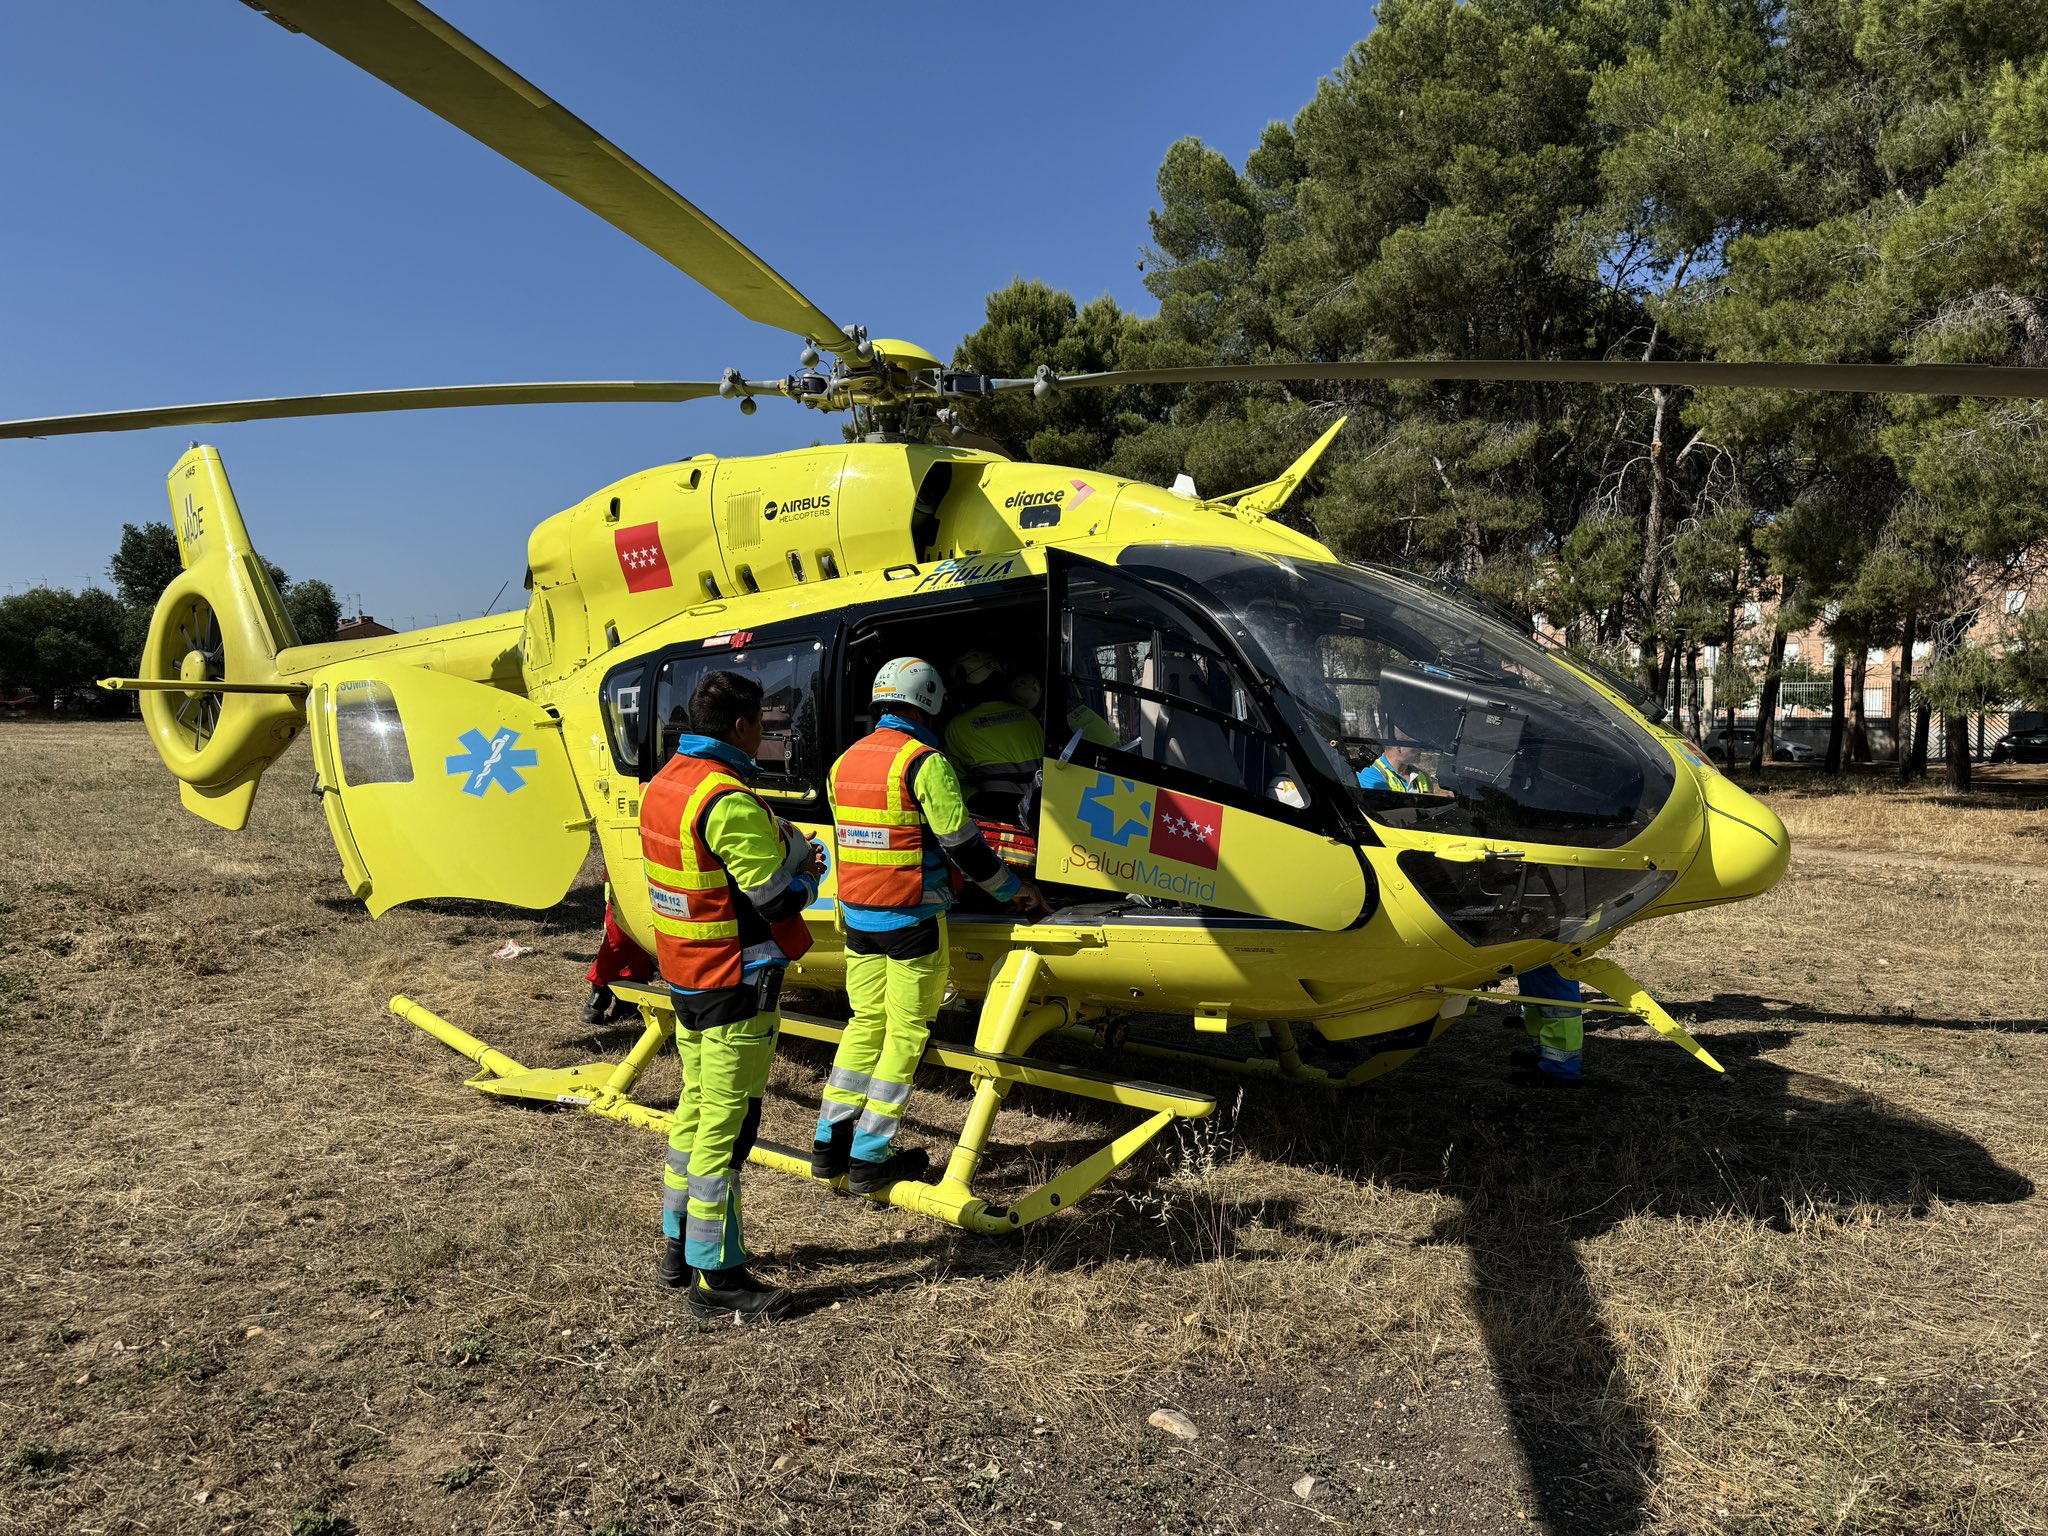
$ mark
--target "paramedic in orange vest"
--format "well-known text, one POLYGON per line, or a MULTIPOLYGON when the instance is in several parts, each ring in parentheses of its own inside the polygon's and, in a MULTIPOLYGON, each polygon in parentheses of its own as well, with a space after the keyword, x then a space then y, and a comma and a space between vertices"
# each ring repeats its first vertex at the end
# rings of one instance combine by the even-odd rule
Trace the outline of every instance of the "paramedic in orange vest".
POLYGON ((948 862, 994 897, 1031 914, 1048 910, 1035 885, 1011 872, 988 846, 968 811, 960 778, 933 731, 945 694, 938 672, 924 660, 899 657, 880 668, 871 698, 885 708, 874 731, 839 758, 830 772, 829 789, 835 824, 838 894, 845 929, 847 990, 852 1011, 828 1078, 812 1155, 812 1175, 825 1180, 845 1174, 854 1194, 877 1194, 898 1180, 918 1179, 929 1167, 925 1150, 893 1146, 916 1068, 945 989, 949 960, 945 914, 955 895, 948 862))
POLYGON ((761 685, 737 673, 720 671, 705 676, 690 700, 687 731, 646 791, 641 807, 641 839, 656 932, 658 967, 674 1001, 684 1086, 672 1121, 664 1178, 662 1285, 688 1288, 689 1308, 701 1318, 773 1319, 789 1310, 791 1294, 753 1279, 746 1270, 738 1177, 758 1133, 761 1105, 779 1028, 779 995, 785 967, 811 946, 803 916, 822 869, 822 851, 776 815, 746 785, 760 772, 754 757, 762 741, 761 685))

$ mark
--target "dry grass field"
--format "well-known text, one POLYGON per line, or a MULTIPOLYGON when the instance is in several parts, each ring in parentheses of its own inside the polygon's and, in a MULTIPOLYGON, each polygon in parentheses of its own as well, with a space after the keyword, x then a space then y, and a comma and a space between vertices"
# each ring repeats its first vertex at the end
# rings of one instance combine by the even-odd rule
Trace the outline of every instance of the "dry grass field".
MULTIPOLYGON (((1006 1241, 975 1238, 755 1170, 748 1211, 766 1271, 814 1293, 814 1310, 772 1330, 699 1329, 653 1284, 661 1148, 652 1136, 589 1116, 529 1112, 464 1090, 467 1063, 384 1010, 402 989, 534 1066, 623 1051, 575 1024, 600 910, 594 885, 543 917, 447 902, 370 921, 342 887, 299 748, 270 776, 248 834, 227 836, 184 814, 136 726, 0 725, 0 1081, 0 1532, 510 1533, 1313 1531, 2048 1532, 2048 1089, 2048 794, 2005 783, 1971 798, 1831 793, 1789 774, 1772 799, 1811 846, 1771 897, 1638 930, 1621 955, 1730 1067, 1717 1079, 1641 1028, 1601 1028, 1588 1039, 1589 1083, 1571 1099, 1512 1090, 1495 1010, 1467 1019, 1404 1071, 1345 1101, 1217 1079, 1220 1116, 1070 1213, 1006 1241), (1184 1411, 1201 1435, 1185 1445, 1145 1424, 1161 1405, 1184 1411), (488 957, 509 936, 536 947, 516 962, 488 957), (1896 859, 1825 857, 1825 843, 1896 859)), ((997 1127, 1012 1174, 1103 1134, 1091 1116, 1019 1100, 997 1127)), ((793 1042, 776 1068, 767 1134, 801 1140, 823 1058, 793 1042)), ((955 1085, 933 1079, 912 1103, 912 1130, 938 1144, 965 1108, 955 1085)), ((650 1075, 645 1101, 674 1095, 673 1063, 650 1075)))

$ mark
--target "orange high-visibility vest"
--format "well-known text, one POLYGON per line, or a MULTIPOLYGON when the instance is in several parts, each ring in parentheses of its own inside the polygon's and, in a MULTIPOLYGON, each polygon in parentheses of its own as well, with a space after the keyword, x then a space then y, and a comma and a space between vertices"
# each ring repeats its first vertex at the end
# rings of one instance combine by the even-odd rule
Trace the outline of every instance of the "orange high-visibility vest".
POLYGON ((677 754, 663 767, 645 791, 641 811, 641 840, 657 942, 657 962, 664 981, 690 992, 740 986, 746 962, 770 943, 790 960, 800 958, 813 942, 800 912, 771 926, 739 894, 733 879, 704 837, 705 820, 716 801, 733 792, 755 798, 742 781, 716 760, 677 754))
POLYGON ((924 863, 930 834, 909 787, 918 768, 933 749, 905 732, 882 727, 854 745, 835 762, 828 779, 838 863, 837 892, 841 901, 855 906, 912 910, 924 901, 924 863))

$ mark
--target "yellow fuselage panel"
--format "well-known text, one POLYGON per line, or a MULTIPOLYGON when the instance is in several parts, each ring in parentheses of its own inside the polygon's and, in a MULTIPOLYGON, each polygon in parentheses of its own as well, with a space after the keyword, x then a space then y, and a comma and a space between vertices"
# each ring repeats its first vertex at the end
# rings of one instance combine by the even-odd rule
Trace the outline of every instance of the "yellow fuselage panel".
POLYGON ((525 651, 528 682, 559 677, 693 609, 724 603, 726 618, 706 630, 750 626, 790 611, 771 599, 807 589, 831 589, 825 608, 857 600, 844 582, 881 580, 888 570, 1061 544, 1175 540, 1334 558, 1322 545, 1256 513, 1180 498, 1154 487, 1092 472, 1012 462, 984 453, 925 445, 858 443, 735 459, 700 458, 641 471, 540 524, 528 542, 533 593, 525 651))

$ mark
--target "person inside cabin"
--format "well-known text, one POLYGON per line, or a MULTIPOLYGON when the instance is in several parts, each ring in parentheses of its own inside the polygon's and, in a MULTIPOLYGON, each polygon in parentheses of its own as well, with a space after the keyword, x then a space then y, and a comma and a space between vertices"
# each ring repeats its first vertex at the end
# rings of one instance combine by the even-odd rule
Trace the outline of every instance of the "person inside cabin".
MULTIPOLYGON (((1054 755, 1064 754, 1068 744, 1077 735, 1081 740, 1113 748, 1120 744, 1114 728, 1102 715, 1084 703, 1078 703, 1067 709, 1065 735, 1053 745, 1054 755)), ((1012 683, 1010 693, 1012 701, 1035 717, 1040 716, 1043 699, 1043 686, 1037 673, 1019 672, 1012 683)))
MULTIPOLYGON (((1580 984, 1564 976, 1555 966, 1546 964, 1518 976, 1516 986, 1524 1000, 1520 1005, 1521 1020, 1531 1046, 1511 1053, 1515 1081, 1527 1086, 1547 1087, 1571 1085, 1581 1079, 1583 1044, 1583 1015, 1580 984)), ((1356 776, 1361 788, 1393 793, 1446 797, 1449 792, 1439 788, 1420 764, 1421 746, 1399 724, 1394 724, 1379 756, 1356 776)))
POLYGON ((1391 727, 1389 736, 1375 760, 1356 774, 1358 785, 1364 789, 1436 796, 1442 794, 1420 763, 1421 747, 1404 728, 1397 724, 1391 727))
POLYGON ((961 653, 952 667, 954 691, 962 706, 945 728, 943 745, 969 786, 969 809, 977 816, 1018 825, 1022 806, 1045 751, 1045 732, 1035 717, 1012 699, 1012 685, 996 655, 977 647, 961 653))

